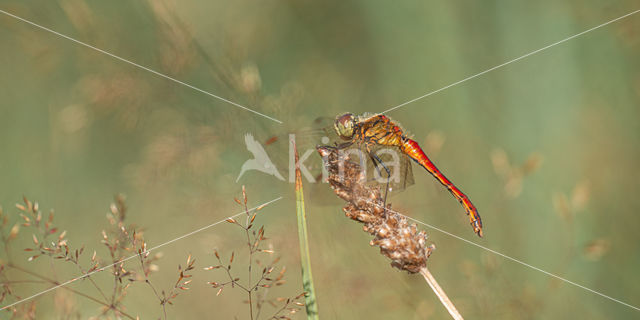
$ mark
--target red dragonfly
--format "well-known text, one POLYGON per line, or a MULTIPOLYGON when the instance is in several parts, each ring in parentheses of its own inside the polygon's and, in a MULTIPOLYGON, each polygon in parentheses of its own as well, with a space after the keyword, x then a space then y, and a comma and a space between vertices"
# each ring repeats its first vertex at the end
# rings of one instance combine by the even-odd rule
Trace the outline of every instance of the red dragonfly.
MULTIPOLYGON (((371 158, 383 167, 390 178, 391 173, 382 160, 373 151, 381 146, 395 147, 419 164, 437 179, 442 185, 446 187, 455 198, 461 203, 470 219, 470 223, 474 231, 478 236, 482 237, 482 224, 480 215, 475 207, 466 195, 449 180, 448 180, 426 155, 416 141, 409 138, 404 135, 402 129, 389 118, 384 115, 378 114, 370 116, 358 117, 350 113, 346 113, 337 117, 334 123, 334 129, 338 136, 346 142, 337 145, 338 148, 346 148, 356 144, 364 148, 371 158)), ((389 190, 388 179, 387 181, 387 191, 389 190)), ((386 202, 386 191, 385 193, 385 204, 386 202)))

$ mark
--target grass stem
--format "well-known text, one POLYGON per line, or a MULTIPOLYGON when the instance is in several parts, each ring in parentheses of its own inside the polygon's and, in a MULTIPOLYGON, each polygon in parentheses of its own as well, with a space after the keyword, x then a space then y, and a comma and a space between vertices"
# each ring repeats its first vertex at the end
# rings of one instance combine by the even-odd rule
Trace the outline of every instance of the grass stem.
POLYGON ((463 320, 462 315, 458 311, 455 306, 448 297, 444 290, 440 287, 436 280, 430 272, 427 267, 420 268, 420 273, 424 278, 434 292, 450 314, 453 319, 459 320, 463 320))

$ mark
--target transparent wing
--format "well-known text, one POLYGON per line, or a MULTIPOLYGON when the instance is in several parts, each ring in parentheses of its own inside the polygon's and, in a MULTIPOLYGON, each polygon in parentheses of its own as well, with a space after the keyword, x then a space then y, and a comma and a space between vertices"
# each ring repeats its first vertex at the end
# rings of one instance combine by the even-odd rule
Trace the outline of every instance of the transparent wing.
POLYGON ((366 168, 363 173, 368 183, 372 185, 378 185, 384 188, 389 180, 390 193, 400 192, 414 184, 412 169, 410 159, 397 147, 393 147, 378 145, 371 147, 371 156, 367 151, 362 144, 355 144, 341 150, 347 154, 349 161, 359 164, 361 168, 366 168))
POLYGON ((292 139, 295 143, 299 154, 302 167, 302 172, 305 183, 309 181, 316 181, 321 182, 322 178, 323 168, 322 160, 316 150, 316 145, 335 145, 338 138, 333 129, 333 118, 318 118, 311 122, 305 125, 293 126, 293 128, 274 133, 259 135, 254 136, 263 146, 270 159, 279 172, 284 176, 285 180, 289 180, 290 174, 294 170, 295 166, 293 158, 293 150, 290 140, 292 139))

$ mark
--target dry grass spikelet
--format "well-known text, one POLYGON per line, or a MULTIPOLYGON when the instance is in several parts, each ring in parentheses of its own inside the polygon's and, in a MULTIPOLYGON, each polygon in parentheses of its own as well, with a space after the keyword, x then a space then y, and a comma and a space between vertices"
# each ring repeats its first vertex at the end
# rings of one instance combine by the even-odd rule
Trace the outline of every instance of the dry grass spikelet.
POLYGON ((412 273, 420 273, 454 320, 463 320, 462 316, 428 269, 427 261, 436 246, 426 244, 427 234, 423 231, 418 231, 415 224, 409 224, 406 217, 392 210, 390 204, 385 207, 380 188, 367 185, 365 175, 357 162, 352 161, 345 155, 349 154, 330 146, 318 146, 317 150, 323 158, 325 166, 329 174, 328 181, 336 194, 348 203, 343 208, 347 217, 364 224, 363 229, 375 237, 369 244, 379 247, 382 254, 391 259, 393 267, 412 273))
MULTIPOLYGON (((321 145, 317 150, 323 158, 329 174, 328 181, 335 193, 348 203, 342 208, 346 216, 353 220, 363 223, 363 230, 374 236, 369 244, 379 247, 382 254, 392 260, 392 266, 410 273, 417 273, 426 266, 429 257, 436 246, 426 244, 427 234, 423 231, 418 231, 416 225, 408 222, 406 217, 390 210, 384 210, 384 203, 380 188, 366 184, 364 173, 358 164, 349 160, 345 154, 334 148, 321 145)), ((390 204, 386 208, 391 209, 390 204)))

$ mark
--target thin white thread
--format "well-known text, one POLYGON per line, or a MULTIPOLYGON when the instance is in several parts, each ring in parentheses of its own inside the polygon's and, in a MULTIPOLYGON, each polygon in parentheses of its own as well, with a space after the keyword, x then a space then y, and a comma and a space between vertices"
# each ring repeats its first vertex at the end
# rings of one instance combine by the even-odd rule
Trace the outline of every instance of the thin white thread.
POLYGON ((414 102, 422 99, 439 92, 449 88, 487 73, 522 59, 530 56, 557 45, 607 25, 632 15, 640 12, 640 9, 632 12, 619 17, 574 35, 541 48, 509 61, 486 70, 458 81, 436 90, 398 105, 378 114, 384 114, 414 102))
POLYGON ((282 124, 282 121, 259 112, 239 104, 196 87, 146 67, 128 60, 121 57, 98 48, 75 39, 48 28, 2 10, 0 10, 1 13, 29 24, 79 44, 127 63, 177 83, 225 102, 273 121, 282 124))
MULTIPOLYGON (((100 272, 115 265, 129 260, 139 256, 141 254, 145 254, 151 251, 187 237, 221 223, 231 218, 234 218, 247 212, 243 211, 216 222, 183 235, 151 248, 139 254, 133 255, 114 263, 102 267, 96 270, 76 278, 71 279, 65 282, 45 290, 33 295, 0 308, 0 311, 32 299, 49 292, 72 283, 78 280, 86 278, 98 272, 100 272)), ((247 210, 248 211, 252 211, 265 206, 283 198, 279 197, 255 207, 247 210)))
MULTIPOLYGON (((517 259, 511 257, 499 252, 476 243, 456 235, 434 226, 408 216, 388 208, 386 210, 405 217, 408 219, 421 224, 445 234, 495 254, 507 259, 525 266, 560 280, 608 299, 636 310, 640 312, 640 308, 624 302, 589 288, 551 273, 517 259)), ((385 208, 382 206, 368 200, 366 201, 381 208, 385 208)))

